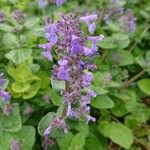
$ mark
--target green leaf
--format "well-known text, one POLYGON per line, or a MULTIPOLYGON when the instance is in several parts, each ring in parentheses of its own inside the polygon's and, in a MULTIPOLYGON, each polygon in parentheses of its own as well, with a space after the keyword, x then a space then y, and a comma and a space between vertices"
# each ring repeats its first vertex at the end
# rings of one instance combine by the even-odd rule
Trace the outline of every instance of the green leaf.
POLYGON ((18 140, 16 141, 20 142, 21 146, 21 150, 32 150, 33 148, 33 147, 35 140, 35 129, 31 126, 23 126, 19 131, 15 133, 11 133, 5 132, 3 134, 2 144, 4 148, 3 150, 7 150, 10 149, 10 143, 14 140, 18 140))
POLYGON ((129 38, 129 36, 127 34, 123 33, 114 33, 113 36, 114 40, 117 45, 118 50, 119 49, 122 49, 128 47, 129 43, 130 43, 129 38))
POLYGON ((17 47, 17 46, 19 42, 17 41, 17 37, 14 35, 10 33, 5 33, 7 34, 4 34, 2 41, 6 48, 12 49, 16 47, 17 47))
POLYGON ((52 112, 49 113, 42 118, 38 125, 38 133, 41 135, 43 135, 44 132, 49 125, 52 120, 55 116, 56 114, 52 112))
POLYGON ((14 63, 17 64, 21 64, 22 63, 30 57, 32 53, 32 49, 15 49, 17 50, 13 50, 6 54, 5 57, 10 60, 14 63))
POLYGON ((111 139, 114 143, 118 144, 124 148, 129 149, 131 146, 133 142, 134 138, 132 133, 130 129, 127 127, 119 123, 115 122, 110 122, 112 123, 105 121, 101 122, 101 123, 99 127, 99 131, 105 136, 111 139))
POLYGON ((2 116, 2 129, 8 132, 16 132, 20 130, 21 128, 22 123, 20 113, 20 109, 18 104, 13 104, 12 107, 12 113, 8 116, 7 117, 4 113, 2 116))
POLYGON ((81 133, 77 133, 79 134, 76 134, 73 138, 71 142, 71 144, 68 148, 68 150, 84 150, 84 147, 83 149, 85 142, 85 135, 81 133))
POLYGON ((40 19, 41 18, 35 17, 33 18, 29 18, 26 22, 24 26, 28 29, 32 29, 34 27, 39 23, 40 19))
POLYGON ((12 32, 13 28, 12 26, 5 24, 0 23, 0 30, 7 32, 12 32))
POLYGON ((142 79, 138 81, 138 85, 141 91, 147 95, 150 95, 150 79, 146 78, 144 79, 142 79))
POLYGON ((65 90, 65 82, 64 81, 60 81, 51 79, 52 88, 58 91, 65 90))
POLYGON ((30 88, 30 84, 28 83, 24 83, 14 82, 12 85, 12 90, 17 93, 21 93, 26 91, 30 88))
POLYGON ((129 65, 134 63, 134 58, 130 52, 123 50, 119 50, 118 53, 121 59, 120 60, 119 66, 120 64, 120 66, 124 66, 129 65))
POLYGON ((114 107, 114 102, 110 99, 111 98, 106 95, 98 95, 93 101, 92 99, 91 106, 99 109, 106 109, 114 107))
POLYGON ((121 33, 116 33, 114 34, 110 37, 105 37, 98 45, 103 48, 106 49, 117 49, 115 48, 120 49, 126 48, 129 44, 129 38, 127 34, 121 33))
POLYGON ((86 141, 85 146, 87 150, 109 150, 105 147, 107 147, 107 145, 103 145, 105 144, 101 141, 102 140, 97 137, 92 133, 90 133, 86 139, 86 141))
POLYGON ((63 136, 58 142, 59 146, 61 150, 67 150, 69 146, 70 145, 72 140, 74 136, 71 132, 69 132, 63 136))
POLYGON ((63 101, 63 97, 56 91, 52 89, 50 95, 51 93, 52 99, 52 101, 54 105, 59 106, 61 105, 63 101))

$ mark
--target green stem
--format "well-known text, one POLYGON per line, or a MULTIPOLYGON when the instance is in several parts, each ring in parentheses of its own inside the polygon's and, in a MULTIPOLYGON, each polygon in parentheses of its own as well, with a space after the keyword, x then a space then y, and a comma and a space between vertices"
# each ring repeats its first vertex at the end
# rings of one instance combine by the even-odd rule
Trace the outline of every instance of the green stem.
POLYGON ((128 87, 130 84, 131 83, 133 82, 142 76, 145 72, 145 70, 143 70, 137 74, 133 77, 127 81, 126 80, 123 84, 123 87, 128 87))
MULTIPOLYGON (((145 33, 149 30, 150 26, 149 24, 141 34, 141 39, 144 37, 145 33)), ((139 42, 135 42, 131 48, 129 50, 130 53, 135 49, 138 43, 139 42)))
POLYGON ((98 18, 97 24, 101 25, 101 24, 103 20, 106 8, 105 7, 103 8, 99 11, 100 13, 99 20, 98 18))

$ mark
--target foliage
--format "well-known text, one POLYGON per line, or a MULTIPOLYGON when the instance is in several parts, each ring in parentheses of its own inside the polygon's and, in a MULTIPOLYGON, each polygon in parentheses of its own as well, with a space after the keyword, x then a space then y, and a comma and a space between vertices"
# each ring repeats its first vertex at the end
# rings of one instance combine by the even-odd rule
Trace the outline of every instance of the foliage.
MULTIPOLYGON (((150 149, 150 130, 149 126, 150 110, 150 46, 150 24, 150 4, 148 0, 117 0, 113 3, 114 0, 68 0, 61 6, 57 6, 51 2, 43 8, 39 8, 37 0, 0 0, 0 73, 4 72, 5 80, 5 84, 0 85, 0 90, 7 90, 11 95, 11 101, 5 104, 0 96, 0 150, 7 150, 11 148, 11 144, 13 140, 18 140, 21 146, 21 150, 43 150, 41 149, 50 150, 107 150, 112 149, 116 150, 121 149, 137 150, 150 149), (51 78, 52 70, 52 65, 57 63, 58 58, 53 48, 52 51, 54 57, 52 62, 47 61, 43 56, 43 51, 37 46, 46 42, 44 37, 45 33, 44 27, 47 22, 56 21, 61 13, 72 13, 74 17, 84 16, 84 14, 91 14, 94 12, 98 13, 99 18, 96 24, 97 27, 94 36, 104 34, 105 37, 103 41, 98 43, 98 54, 91 59, 91 63, 97 64, 97 69, 94 73, 94 80, 91 86, 97 94, 97 97, 91 99, 91 115, 96 118, 96 122, 87 124, 85 120, 66 119, 69 127, 68 133, 64 134, 63 130, 56 128, 48 138, 52 141, 48 143, 43 136, 44 131, 50 124, 55 116, 61 117, 64 112, 64 106, 62 94, 65 89, 65 82, 61 81, 56 81, 51 78), (108 13, 108 9, 124 8, 126 10, 131 10, 136 20, 136 30, 133 32, 124 26, 127 22, 123 22, 122 16, 127 14, 119 14, 119 11, 112 16, 108 13), (23 11, 23 16, 18 20, 13 17, 14 9, 23 11), (105 16, 109 14, 109 21, 105 20, 105 16), (2 18, 1 12, 4 12, 4 18, 2 18), (6 107, 9 114, 6 113, 6 107)), ((88 36, 87 29, 84 24, 80 26, 88 36)))

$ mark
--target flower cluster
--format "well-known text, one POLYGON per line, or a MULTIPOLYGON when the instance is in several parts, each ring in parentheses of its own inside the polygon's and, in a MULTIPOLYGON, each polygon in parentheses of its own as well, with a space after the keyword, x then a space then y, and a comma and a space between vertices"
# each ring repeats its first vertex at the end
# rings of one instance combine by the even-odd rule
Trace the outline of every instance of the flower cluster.
POLYGON ((101 42, 104 37, 103 35, 95 36, 84 36, 83 31, 79 29, 79 23, 83 21, 87 23, 90 33, 94 33, 95 28, 93 23, 98 19, 97 15, 93 15, 74 19, 71 17, 62 15, 60 21, 46 26, 46 38, 48 41, 48 43, 44 44, 38 46, 46 50, 43 54, 48 60, 52 61, 53 57, 50 51, 54 48, 56 48, 56 53, 58 57, 58 64, 53 66, 53 73, 52 77, 54 81, 55 80, 65 81, 66 87, 63 93, 64 97, 65 111, 63 118, 54 118, 51 122, 49 126, 44 133, 45 136, 49 135, 53 127, 60 127, 64 129, 64 132, 67 132, 67 125, 65 122, 64 118, 75 118, 79 120, 83 118, 87 118, 87 125, 90 120, 95 121, 95 119, 89 115, 90 111, 90 105, 89 107, 91 97, 96 97, 96 93, 90 89, 91 82, 94 80, 93 74, 89 71, 93 71, 97 68, 95 65, 88 62, 88 58, 92 58, 98 49, 97 42, 101 42), (88 42, 88 47, 87 45, 88 42))
POLYGON ((10 94, 6 91, 2 89, 4 88, 2 88, 6 81, 3 77, 3 73, 1 73, 0 76, 0 99, 1 97, 3 101, 6 102, 10 99, 10 94))
POLYGON ((0 23, 4 22, 6 19, 5 15, 3 11, 0 11, 0 23))
POLYGON ((39 8, 43 8, 47 6, 49 3, 53 3, 57 5, 58 6, 60 6, 64 4, 66 0, 38 0, 38 4, 39 8))
POLYGON ((136 19, 133 14, 133 12, 129 9, 125 10, 125 8, 123 7, 117 6, 119 7, 114 6, 112 6, 118 2, 117 0, 112 0, 109 6, 105 11, 104 20, 106 23, 110 20, 117 20, 118 23, 123 31, 126 31, 124 32, 129 31, 134 32, 136 29, 136 19))
POLYGON ((21 149, 21 145, 20 141, 16 140, 12 140, 10 144, 10 150, 21 150, 22 148, 21 149))
POLYGON ((17 22, 21 24, 25 22, 25 17, 24 13, 20 10, 14 10, 12 14, 12 18, 17 22))

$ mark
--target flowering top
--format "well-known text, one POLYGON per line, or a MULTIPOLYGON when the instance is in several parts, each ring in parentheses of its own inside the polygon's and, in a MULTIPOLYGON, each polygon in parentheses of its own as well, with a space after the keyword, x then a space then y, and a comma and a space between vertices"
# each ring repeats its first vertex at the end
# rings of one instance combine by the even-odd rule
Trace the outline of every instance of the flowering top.
POLYGON ((38 47, 43 48, 46 50, 43 54, 48 60, 52 61, 53 58, 51 52, 52 48, 55 48, 59 59, 58 64, 53 66, 53 73, 52 78, 55 80, 66 81, 66 89, 63 91, 65 108, 65 115, 60 118, 54 118, 51 122, 48 128, 45 130, 44 135, 46 136, 51 133, 52 128, 56 127, 60 127, 64 128, 65 133, 67 130, 67 126, 64 118, 68 118, 73 117, 79 120, 85 117, 87 120, 87 124, 90 120, 95 121, 95 119, 89 115, 90 109, 89 105, 91 97, 96 97, 96 93, 90 89, 91 82, 94 80, 93 74, 89 71, 95 70, 97 66, 84 61, 84 57, 93 57, 98 48, 97 46, 97 42, 101 42, 104 37, 103 35, 95 36, 84 36, 83 31, 79 29, 79 23, 83 21, 88 23, 88 25, 97 19, 96 15, 89 16, 73 19, 71 17, 62 15, 60 21, 46 26, 46 38, 49 42, 38 47), (86 42, 90 42, 90 46, 87 46, 86 42))

